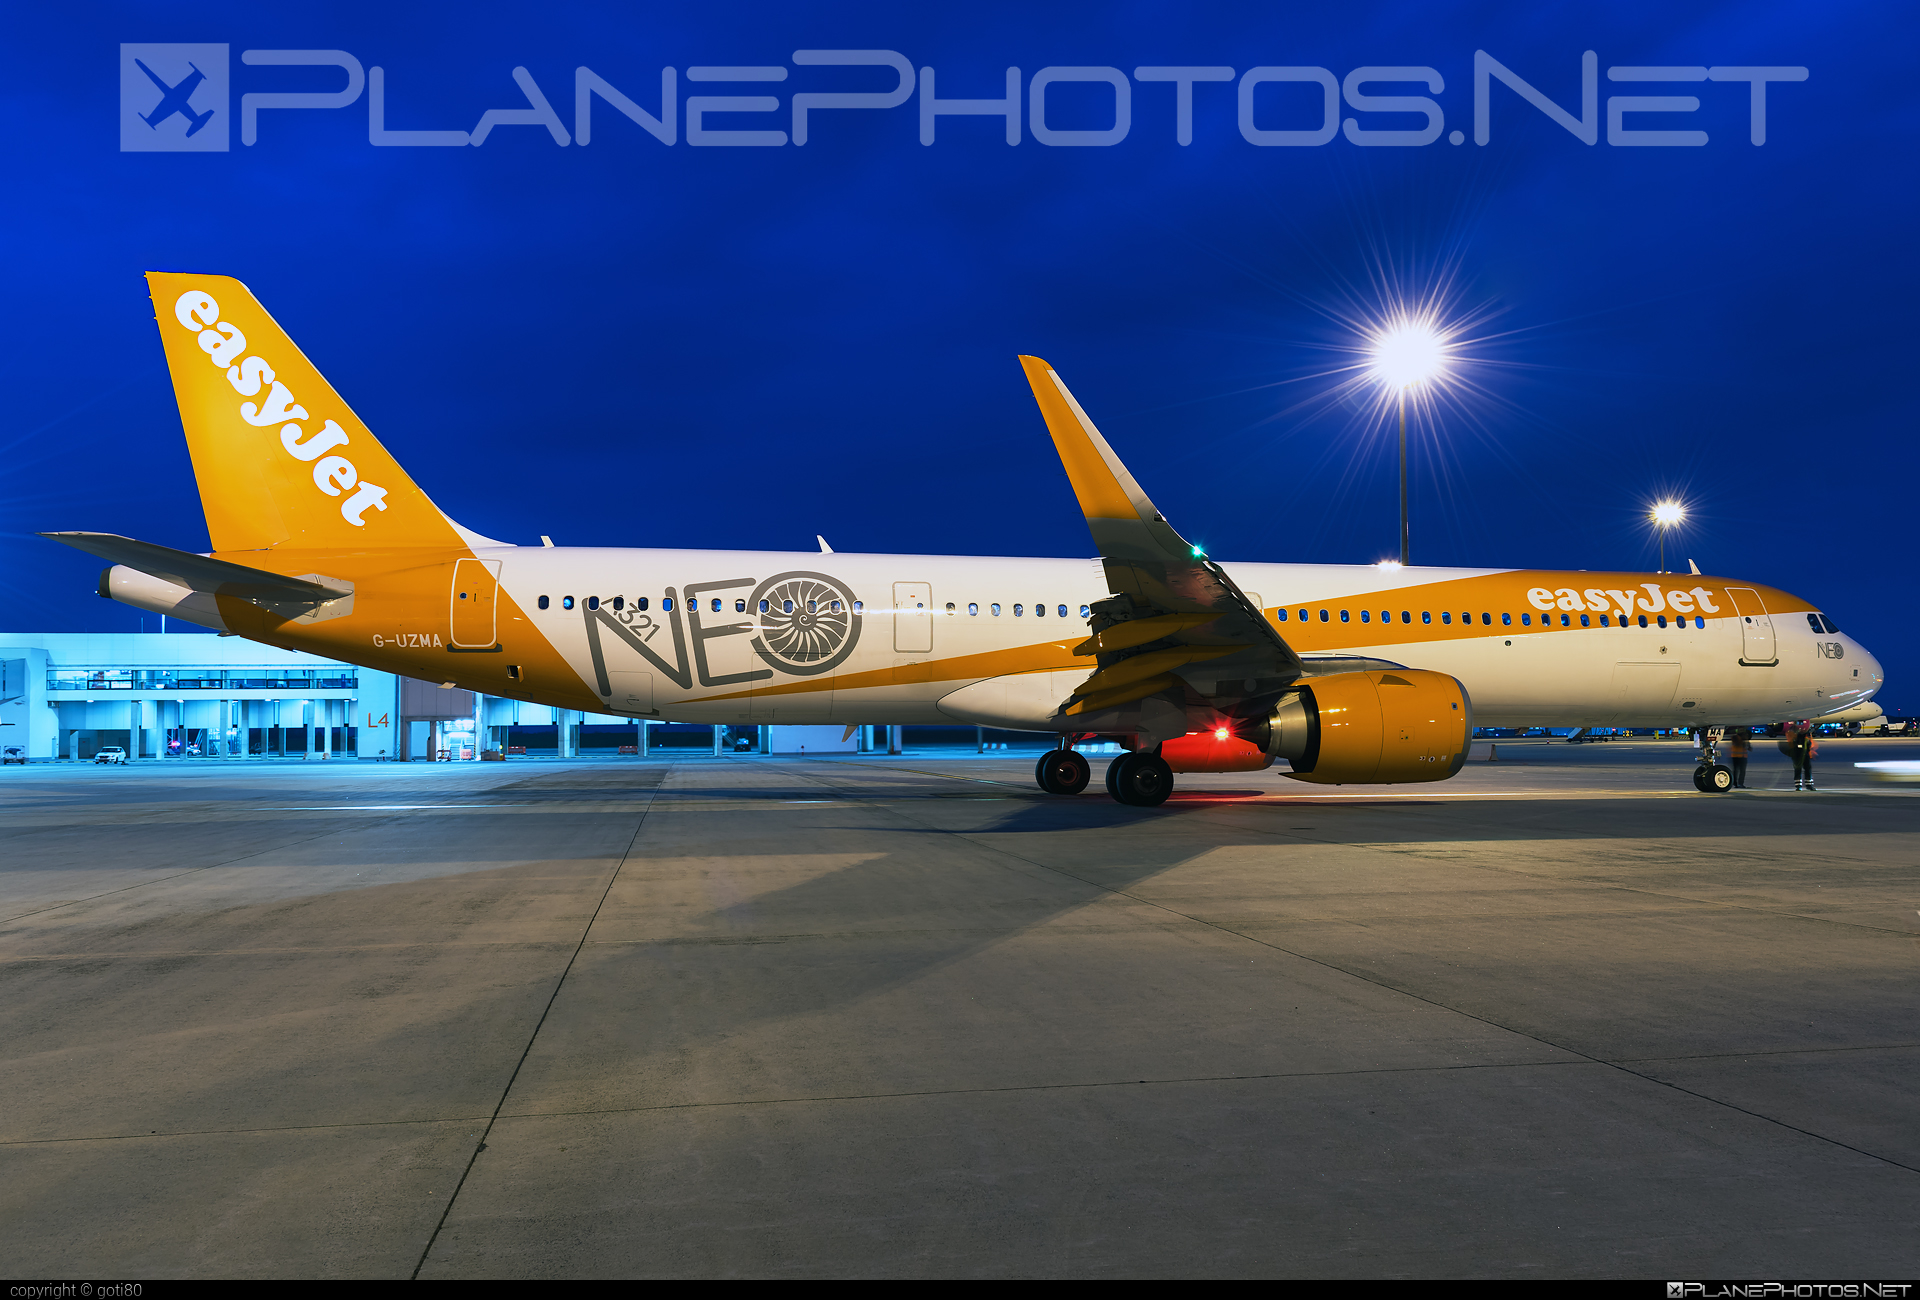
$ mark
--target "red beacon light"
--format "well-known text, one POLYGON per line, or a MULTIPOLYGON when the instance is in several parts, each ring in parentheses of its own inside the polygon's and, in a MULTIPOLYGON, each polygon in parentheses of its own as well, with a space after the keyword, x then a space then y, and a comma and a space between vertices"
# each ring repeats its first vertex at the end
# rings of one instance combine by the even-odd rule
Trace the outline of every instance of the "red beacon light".
POLYGON ((1231 727, 1222 725, 1206 731, 1195 732, 1164 742, 1160 748, 1160 755, 1174 772, 1234 772, 1263 770, 1273 762, 1272 757, 1251 742, 1235 735, 1231 727))

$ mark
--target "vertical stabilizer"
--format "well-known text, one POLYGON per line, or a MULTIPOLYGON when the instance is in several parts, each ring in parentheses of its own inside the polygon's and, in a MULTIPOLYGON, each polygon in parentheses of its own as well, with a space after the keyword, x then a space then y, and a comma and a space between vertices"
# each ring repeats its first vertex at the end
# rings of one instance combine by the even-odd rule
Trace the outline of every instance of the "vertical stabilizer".
POLYGON ((459 546, 490 543, 458 527, 429 500, 242 283, 228 276, 149 272, 150 289, 214 551, 459 546))

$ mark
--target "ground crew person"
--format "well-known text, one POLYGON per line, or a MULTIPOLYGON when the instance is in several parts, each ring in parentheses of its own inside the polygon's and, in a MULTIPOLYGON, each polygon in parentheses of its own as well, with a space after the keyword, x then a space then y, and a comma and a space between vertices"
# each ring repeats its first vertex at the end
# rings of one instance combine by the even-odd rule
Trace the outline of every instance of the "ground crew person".
POLYGON ((1795 790, 1814 790, 1811 762, 1815 750, 1811 724, 1802 723, 1788 727, 1785 748, 1794 765, 1795 790))
POLYGON ((1750 753, 1750 729, 1743 727, 1735 727, 1730 733, 1728 739, 1728 751, 1732 775, 1735 788, 1745 788, 1747 766, 1750 753))

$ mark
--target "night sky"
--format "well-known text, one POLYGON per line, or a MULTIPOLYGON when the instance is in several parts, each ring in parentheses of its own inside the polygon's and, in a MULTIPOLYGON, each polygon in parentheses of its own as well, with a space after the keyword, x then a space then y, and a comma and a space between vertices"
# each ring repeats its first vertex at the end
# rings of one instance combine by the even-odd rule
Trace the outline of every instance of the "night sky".
MULTIPOLYGON (((142 614, 92 595, 98 563, 32 534, 90 528, 200 551, 208 545, 142 271, 222 272, 243 279, 428 492, 467 527, 515 542, 811 550, 819 532, 841 551, 1087 555, 1091 544, 1015 358, 1025 351, 1050 360, 1174 524, 1220 559, 1370 563, 1396 549, 1395 458, 1375 388, 1352 382, 1362 330, 1399 299, 1438 303, 1458 326, 1456 382, 1414 414, 1415 562, 1503 567, 1654 568, 1649 503, 1676 494, 1692 509, 1668 562, 1779 586, 1813 600, 1884 661, 1889 713, 1920 709, 1913 580, 1916 179, 1915 8, 1890 4, 861 6, 307 5, 296 18, 262 5, 10 8, 3 100, 4 230, 14 266, 0 373, 5 621, 17 631, 138 630, 142 614), (340 110, 261 112, 256 145, 240 143, 241 93, 338 88, 339 69, 243 65, 245 49, 342 49, 385 72, 388 129, 472 130, 484 110, 527 108, 511 69, 526 66, 570 134, 581 64, 657 114, 663 66, 679 70, 678 95, 774 95, 775 113, 709 117, 709 128, 790 130, 794 92, 890 90, 890 67, 793 67, 796 49, 892 50, 936 71, 940 98, 999 97, 1009 68, 1089 67, 1165 65, 1434 68, 1445 89, 1377 83, 1361 93, 1430 96, 1446 116, 1440 139, 1420 147, 1255 147, 1240 134, 1235 84, 1194 86, 1192 145, 1176 144, 1173 85, 1133 83, 1131 131, 1114 147, 1056 146, 1006 143, 1004 118, 943 116, 923 147, 916 98, 889 110, 814 111, 806 146, 709 148, 660 142, 598 100, 590 145, 560 147, 541 126, 503 125, 479 148, 373 148, 366 94, 340 110), (219 42, 231 47, 228 152, 121 152, 121 42, 219 42), (1577 113, 1583 51, 1598 52, 1600 141, 1590 147, 1496 82, 1488 145, 1473 141, 1476 48, 1577 113), (1752 146, 1746 83, 1614 83, 1610 66, 1806 66, 1807 81, 1769 86, 1766 145, 1752 146), (1627 128, 1706 131, 1700 148, 1608 144, 1608 96, 1697 96, 1698 112, 1628 115, 1627 128), (695 84, 688 68, 785 65, 783 83, 695 84)), ((1115 125, 1112 87, 1059 82, 1046 93, 1048 128, 1097 132, 1115 125)), ((1318 86, 1295 82, 1254 92, 1258 129, 1312 130, 1324 116, 1318 86)), ((1419 129, 1421 114, 1356 113, 1366 129, 1419 129)))

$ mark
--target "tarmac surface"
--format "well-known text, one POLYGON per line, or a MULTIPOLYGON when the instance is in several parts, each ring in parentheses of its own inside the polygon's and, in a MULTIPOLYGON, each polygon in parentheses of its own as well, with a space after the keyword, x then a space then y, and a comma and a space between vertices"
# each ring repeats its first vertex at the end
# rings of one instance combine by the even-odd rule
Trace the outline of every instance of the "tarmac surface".
POLYGON ((1920 745, 1822 741, 1820 793, 1791 792, 1785 760, 1761 745, 1750 792, 1698 795, 1682 744, 1499 742, 1499 757, 1438 786, 1320 789, 1268 774, 1187 778, 1163 808, 1126 809, 1098 793, 1043 796, 1023 755, 428 765, 192 763, 6 768, 0 778, 0 1270, 10 1276, 1087 1276, 1910 1277, 1920 1270, 1920 786, 1869 786, 1852 761, 1920 758, 1920 745))

